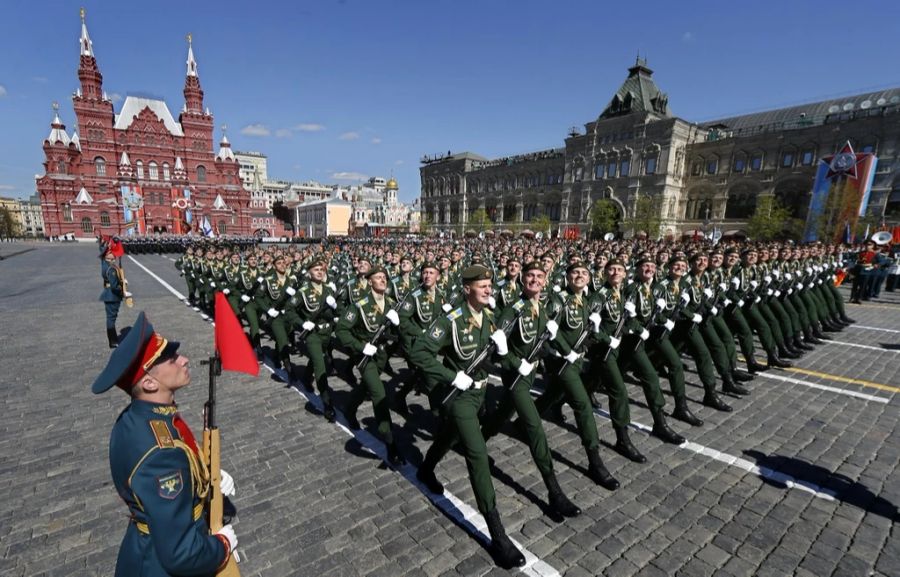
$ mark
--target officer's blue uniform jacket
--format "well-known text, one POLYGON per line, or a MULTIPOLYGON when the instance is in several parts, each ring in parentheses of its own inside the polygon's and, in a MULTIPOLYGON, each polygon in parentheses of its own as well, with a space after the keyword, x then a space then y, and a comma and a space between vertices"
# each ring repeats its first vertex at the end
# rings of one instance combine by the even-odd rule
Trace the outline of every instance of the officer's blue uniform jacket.
MULTIPOLYGON (((180 432, 174 421, 179 420, 175 406, 134 400, 119 416, 111 433, 110 446, 110 462, 115 488, 130 510, 131 520, 119 552, 115 576, 120 577, 148 577, 184 575, 214 575, 225 559, 226 547, 220 539, 210 534, 203 512, 202 496, 207 486, 195 452, 196 444, 180 432)), ((182 431, 188 431, 186 424, 182 424, 182 431)))

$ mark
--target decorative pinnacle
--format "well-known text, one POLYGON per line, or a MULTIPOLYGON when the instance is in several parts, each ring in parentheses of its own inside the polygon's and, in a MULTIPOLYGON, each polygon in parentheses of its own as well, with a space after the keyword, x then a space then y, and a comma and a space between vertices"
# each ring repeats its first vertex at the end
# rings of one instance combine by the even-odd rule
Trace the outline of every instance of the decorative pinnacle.
POLYGON ((82 22, 86 21, 85 20, 85 17, 86 11, 84 7, 81 7, 80 10, 80 17, 82 22))
POLYGON ((52 107, 55 112, 59 110, 59 104, 57 101, 53 101, 52 106, 52 107))
POLYGON ((192 34, 190 33, 189 32, 186 36, 186 38, 189 44, 192 44, 192 34))

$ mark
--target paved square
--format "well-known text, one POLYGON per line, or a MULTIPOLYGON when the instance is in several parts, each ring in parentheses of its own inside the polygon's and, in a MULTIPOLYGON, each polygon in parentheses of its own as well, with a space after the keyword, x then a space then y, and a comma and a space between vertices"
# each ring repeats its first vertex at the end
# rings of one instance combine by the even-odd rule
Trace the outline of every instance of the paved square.
MULTIPOLYGON (((510 427, 489 443, 499 508, 511 537, 530 553, 525 575, 701 575, 900 576, 900 539, 895 529, 900 498, 898 407, 900 384, 900 294, 847 310, 859 322, 796 362, 794 370, 768 372, 751 383, 752 396, 730 400, 734 413, 716 413, 699 405, 702 390, 689 372, 691 407, 707 422, 701 429, 671 422, 690 442, 675 448, 636 430, 632 436, 649 463, 635 466, 604 446, 600 453, 623 487, 612 493, 599 488, 586 477, 586 458, 571 424, 544 423, 562 487, 585 514, 558 524, 544 515, 546 491, 525 445, 510 427)), ((352 437, 344 428, 329 424, 316 412, 317 401, 281 384, 263 370, 259 378, 225 373, 220 381, 219 416, 223 439, 223 467, 235 477, 242 575, 390 576, 501 575, 475 535, 482 518, 465 519, 474 504, 463 458, 452 452, 436 470, 450 495, 434 503, 413 481, 415 468, 429 445, 433 425, 417 397, 410 420, 393 413, 401 447, 412 464, 394 472, 370 451, 383 449, 367 432, 352 437)), ((109 431, 127 400, 119 391, 93 396, 88 387, 107 359, 98 261, 94 245, 4 245, 0 265, 0 393, 4 405, 0 453, 0 575, 111 575, 128 514, 112 488, 107 455, 109 431)), ((194 384, 179 395, 180 408, 195 431, 199 431, 206 376, 198 362, 212 353, 213 326, 177 300, 161 281, 182 292, 183 284, 167 256, 143 255, 135 259, 158 279, 126 257, 124 261, 136 308, 121 310, 120 329, 144 309, 162 333, 182 342, 182 351, 192 360, 194 384)), ((633 421, 652 423, 638 387, 631 387, 633 421)), ((597 416, 601 439, 612 440, 612 427, 602 413, 597 416)), ((335 379, 338 406, 349 388, 335 379)), ((370 405, 360 411, 364 426, 371 421, 370 405)))

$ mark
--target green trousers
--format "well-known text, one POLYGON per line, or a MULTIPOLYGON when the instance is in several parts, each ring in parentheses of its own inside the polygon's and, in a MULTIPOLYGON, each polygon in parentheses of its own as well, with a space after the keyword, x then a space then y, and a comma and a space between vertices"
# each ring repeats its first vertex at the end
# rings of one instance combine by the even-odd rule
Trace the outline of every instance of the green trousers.
POLYGON ((709 352, 715 368, 717 372, 722 378, 726 378, 726 375, 730 375, 732 368, 726 347, 710 318, 707 318, 697 326, 696 332, 699 332, 709 352))
POLYGON ((674 347, 670 338, 667 336, 663 338, 654 339, 648 346, 648 357, 657 369, 665 368, 667 373, 670 389, 677 403, 686 397, 685 384, 684 367, 679 354, 674 347))
POLYGON ((724 347, 726 356, 730 369, 736 368, 737 354, 737 348, 735 344, 735 339, 734 335, 728 326, 721 311, 718 315, 709 317, 707 321, 718 336, 724 347))
POLYGON ((741 308, 733 305, 725 312, 725 322, 732 332, 737 338, 742 354, 748 361, 754 359, 755 347, 752 330, 743 313, 741 308))
POLYGON ((649 409, 654 415, 664 407, 665 400, 660 389, 658 375, 642 346, 635 348, 639 337, 627 337, 622 340, 619 349, 612 350, 604 362, 603 358, 604 352, 600 353, 596 359, 600 364, 600 377, 609 399, 612 422, 617 427, 626 427, 630 422, 630 410, 628 396, 622 373, 631 370, 640 383, 649 409))
POLYGON ((315 382, 320 396, 325 405, 330 405, 332 402, 332 390, 328 383, 328 372, 325 352, 330 345, 331 337, 315 331, 311 331, 306 337, 304 343, 309 361, 306 371, 306 378, 308 383, 315 382))
POLYGON ((552 460, 541 419, 530 392, 534 379, 534 372, 526 377, 521 377, 512 391, 509 387, 519 375, 517 371, 502 371, 501 377, 505 391, 496 410, 481 429, 482 437, 486 441, 497 434, 507 420, 511 417, 514 411, 518 416, 520 423, 525 431, 530 452, 535 464, 543 477, 553 472, 552 460))
POLYGON ((536 407, 539 414, 544 414, 551 406, 555 406, 563 397, 573 410, 579 435, 583 446, 589 450, 599 448, 599 437, 595 418, 587 391, 581 377, 582 360, 575 364, 568 364, 562 359, 555 357, 546 357, 545 362, 545 392, 536 402, 536 407), (566 368, 560 372, 565 364, 566 368))
POLYGON ((246 304, 243 311, 243 315, 249 325, 251 340, 260 334, 259 313, 259 306, 256 301, 252 301, 246 304))
POLYGON ((762 300, 761 302, 755 304, 753 308, 757 310, 769 327, 777 347, 783 346, 785 339, 779 321, 774 314, 766 301, 762 300))
POLYGON ((688 320, 677 321, 671 337, 672 343, 676 351, 680 352, 686 348, 688 353, 694 361, 698 375, 706 392, 714 392, 716 387, 716 381, 712 357, 708 348, 699 330, 692 330, 693 321, 688 320))
POLYGON ((769 325, 759 310, 756 304, 746 306, 742 311, 746 318, 750 326, 758 336, 763 347, 769 356, 777 356, 777 352, 776 343, 769 325))
MULTIPOLYGON (((379 435, 387 445, 393 442, 391 417, 384 385, 380 376, 387 358, 383 351, 379 351, 374 358, 367 363, 362 373, 362 382, 352 388, 346 409, 347 414, 354 415, 360 405, 364 402, 367 391, 370 397, 379 435)), ((355 366, 363 356, 355 354, 353 360, 355 366)))

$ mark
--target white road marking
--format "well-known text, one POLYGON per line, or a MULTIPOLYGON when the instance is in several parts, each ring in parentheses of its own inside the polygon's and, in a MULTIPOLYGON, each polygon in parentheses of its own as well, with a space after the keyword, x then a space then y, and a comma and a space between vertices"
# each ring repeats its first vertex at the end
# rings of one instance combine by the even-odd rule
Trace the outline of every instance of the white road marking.
POLYGON ((757 374, 763 377, 808 387, 822 390, 884 404, 888 404, 890 399, 878 396, 863 393, 855 391, 838 388, 812 383, 797 379, 766 372, 757 374))
POLYGON ((848 328, 852 328, 870 330, 887 332, 892 333, 900 334, 900 330, 889 329, 877 327, 868 326, 855 324, 851 324, 848 328))
POLYGON ((888 353, 893 353, 895 354, 900 353, 900 350, 890 349, 885 349, 885 348, 846 342, 842 341, 826 340, 825 343, 827 344, 840 345, 871 350, 888 353))
MULTIPOLYGON (((490 539, 483 516, 478 511, 456 497, 445 489, 444 494, 439 496, 430 492, 415 476, 417 469, 409 463, 395 470, 413 485, 441 511, 453 519, 483 543, 490 543, 490 539)), ((382 442, 363 429, 351 432, 340 410, 336 411, 338 419, 336 423, 343 431, 356 439, 365 450, 375 455, 387 464, 386 448, 382 442)), ((560 577, 560 573, 554 568, 523 547, 519 542, 510 537, 511 541, 519 548, 526 560, 526 565, 518 570, 529 577, 560 577)), ((129 259, 136 264, 180 300, 185 300, 184 296, 155 274, 129 255, 129 259)), ((320 413, 325 409, 319 396, 292 386, 291 388, 313 405, 320 413)), ((273 373, 273 369, 264 362, 263 367, 273 373)))

